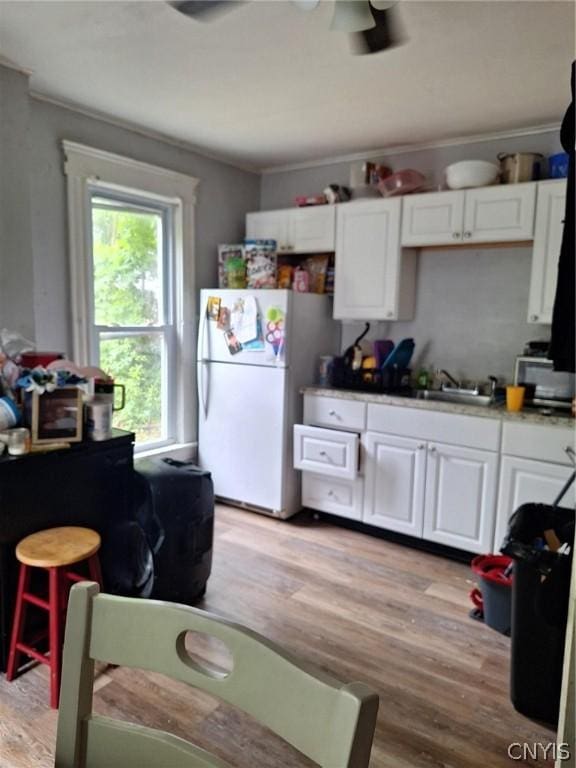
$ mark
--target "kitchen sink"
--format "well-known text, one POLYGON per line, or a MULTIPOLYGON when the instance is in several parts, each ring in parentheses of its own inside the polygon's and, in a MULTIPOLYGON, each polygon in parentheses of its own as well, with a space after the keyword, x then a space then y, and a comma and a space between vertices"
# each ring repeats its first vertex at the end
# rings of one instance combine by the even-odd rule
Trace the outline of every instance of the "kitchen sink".
POLYGON ((420 399, 469 405, 474 405, 488 407, 497 403, 490 395, 474 394, 470 392, 466 392, 430 390, 418 390, 415 398, 420 399))

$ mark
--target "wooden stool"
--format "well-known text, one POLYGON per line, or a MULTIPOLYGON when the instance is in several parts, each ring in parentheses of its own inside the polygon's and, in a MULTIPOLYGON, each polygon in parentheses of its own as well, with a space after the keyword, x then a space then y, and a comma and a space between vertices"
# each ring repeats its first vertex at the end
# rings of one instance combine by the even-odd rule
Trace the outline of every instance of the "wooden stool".
POLYGON ((19 578, 6 677, 9 681, 13 680, 19 666, 20 657, 22 653, 50 667, 50 706, 58 708, 61 668, 61 653, 68 594, 71 583, 89 580, 85 577, 67 569, 72 564, 87 561, 90 579, 103 586, 97 553, 101 543, 100 535, 91 529, 79 527, 58 527, 37 532, 21 540, 16 547, 16 557, 20 563, 19 578), (23 638, 26 610, 28 602, 49 612, 49 627, 26 643, 23 638), (48 571, 48 601, 29 591, 32 568, 42 568, 48 571), (43 654, 34 646, 48 635, 48 655, 43 654))

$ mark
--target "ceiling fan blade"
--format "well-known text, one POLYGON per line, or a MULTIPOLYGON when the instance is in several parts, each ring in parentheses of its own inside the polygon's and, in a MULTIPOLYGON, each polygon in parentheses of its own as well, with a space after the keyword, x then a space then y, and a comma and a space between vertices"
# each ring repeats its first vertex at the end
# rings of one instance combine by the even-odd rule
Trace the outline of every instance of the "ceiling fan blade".
POLYGON ((183 14, 197 20, 204 21, 210 20, 243 4, 245 0, 172 0, 169 4, 183 14))
POLYGON ((395 5, 387 8, 378 8, 371 4, 370 9, 375 21, 374 27, 355 34, 353 38, 353 48, 355 53, 362 55, 376 53, 404 44, 407 40, 395 5))

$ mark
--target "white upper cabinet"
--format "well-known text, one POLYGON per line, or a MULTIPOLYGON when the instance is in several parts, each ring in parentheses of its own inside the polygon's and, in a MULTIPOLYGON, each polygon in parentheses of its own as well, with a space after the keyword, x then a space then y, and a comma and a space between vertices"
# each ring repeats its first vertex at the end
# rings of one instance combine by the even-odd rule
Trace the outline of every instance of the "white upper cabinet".
POLYGON ((334 205, 321 206, 249 213, 246 218, 246 239, 276 239, 279 252, 300 253, 313 253, 330 252, 335 250, 335 232, 336 210, 334 205))
POLYGON ((308 207, 289 210, 289 239, 293 252, 306 253, 314 253, 335 251, 336 208, 333 204, 324 206, 308 207))
POLYGON ((528 317, 528 323, 551 323, 556 290, 558 262, 560 252, 565 212, 566 180, 539 182, 536 209, 534 243, 530 287, 528 317))
POLYGON ((412 195, 405 197, 403 201, 402 226, 402 246, 421 246, 451 244, 461 241, 463 232, 464 202, 464 193, 459 191, 446 192, 412 195))
POLYGON ((511 184, 467 190, 465 196, 463 241, 468 242, 496 242, 532 240, 534 231, 534 215, 537 185, 533 183, 511 184))
POLYGON ((280 251, 288 250, 289 241, 288 236, 288 210, 278 210, 276 211, 269 211, 249 213, 246 216, 246 239, 271 239, 276 240, 278 249, 280 251))
POLYGON ((422 194, 404 197, 403 205, 402 246, 454 245, 460 243, 482 243, 532 240, 534 227, 534 214, 537 183, 501 185, 468 190, 422 194))
POLYGON ((351 202, 338 206, 336 247, 334 317, 340 319, 405 320, 414 316, 415 256, 411 251, 402 253, 400 241, 401 200, 397 198, 351 202))

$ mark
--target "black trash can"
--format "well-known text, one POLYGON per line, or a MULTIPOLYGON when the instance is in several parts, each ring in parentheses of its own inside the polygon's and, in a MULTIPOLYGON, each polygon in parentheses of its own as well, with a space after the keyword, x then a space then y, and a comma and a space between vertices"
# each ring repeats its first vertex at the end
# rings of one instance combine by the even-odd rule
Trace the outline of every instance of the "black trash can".
POLYGON ((545 531, 553 531, 560 544, 567 543, 572 547, 574 539, 574 510, 541 504, 524 504, 511 517, 508 535, 501 551, 514 559, 512 599, 511 663, 511 699, 517 711, 525 716, 557 726, 562 680, 564 649, 569 597, 572 552, 553 551, 545 545, 545 531))

